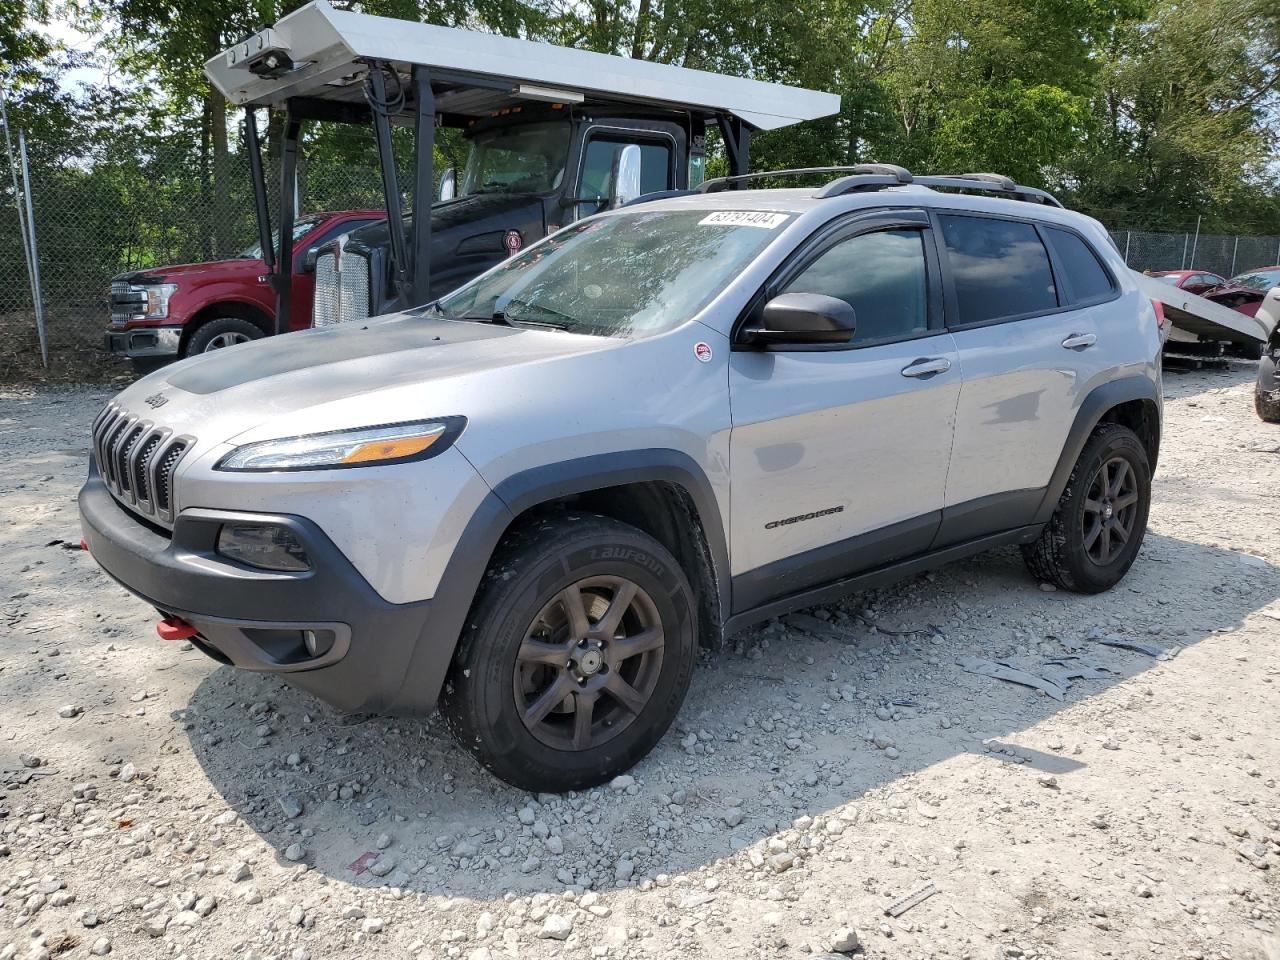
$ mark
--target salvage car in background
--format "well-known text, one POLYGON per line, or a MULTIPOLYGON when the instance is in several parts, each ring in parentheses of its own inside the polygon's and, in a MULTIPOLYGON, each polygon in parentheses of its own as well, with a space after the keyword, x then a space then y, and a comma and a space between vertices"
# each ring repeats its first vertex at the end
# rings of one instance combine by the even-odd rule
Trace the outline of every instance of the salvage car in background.
MULTIPOLYGON (((173 360, 260 338, 275 330, 276 299, 263 258, 261 244, 256 244, 229 260, 169 266, 121 274, 112 280, 110 291, 110 325, 104 338, 107 351, 130 360, 141 373, 173 360)), ((346 233, 381 220, 385 215, 378 209, 311 214, 295 222, 292 280, 297 307, 292 313, 290 330, 311 327, 316 249, 346 233)), ((278 234, 272 238, 278 248, 278 234)))
POLYGON ((1229 280, 1217 274, 1200 270, 1184 270, 1155 272, 1151 275, 1162 281, 1253 317, 1267 290, 1280 282, 1280 268, 1262 268, 1261 270, 1242 274, 1229 280), (1265 284, 1266 270, 1271 270, 1273 278, 1269 284, 1265 284))

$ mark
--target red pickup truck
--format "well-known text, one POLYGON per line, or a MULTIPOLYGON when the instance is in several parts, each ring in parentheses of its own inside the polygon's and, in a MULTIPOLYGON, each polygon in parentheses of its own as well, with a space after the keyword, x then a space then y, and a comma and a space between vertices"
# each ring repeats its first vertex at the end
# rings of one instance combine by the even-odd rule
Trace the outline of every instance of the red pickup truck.
MULTIPOLYGON (((141 372, 175 359, 263 337, 275 331, 275 295, 268 279, 260 245, 256 244, 236 258, 214 262, 178 265, 122 274, 112 280, 110 292, 110 323, 105 339, 107 351, 130 359, 141 372)), ((340 235, 384 219, 382 210, 356 210, 314 214, 299 218, 295 226, 290 330, 311 327, 314 280, 315 250, 340 235)))

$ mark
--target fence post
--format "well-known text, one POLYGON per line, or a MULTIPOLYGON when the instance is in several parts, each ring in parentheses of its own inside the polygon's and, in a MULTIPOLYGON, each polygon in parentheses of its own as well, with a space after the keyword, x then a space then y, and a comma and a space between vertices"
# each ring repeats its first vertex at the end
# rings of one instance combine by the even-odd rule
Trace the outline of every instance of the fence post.
POLYGON ((1190 240, 1190 235, 1185 233, 1184 234, 1184 248, 1180 265, 1180 269, 1187 269, 1187 265, 1186 261, 1188 248, 1190 240))
POLYGON ((1234 241, 1232 258, 1230 271, 1228 276, 1234 276, 1236 272, 1236 265, 1239 241, 1239 235, 1236 235, 1234 241))
POLYGON ((1132 234, 1132 230, 1126 232, 1126 242, 1124 252, 1124 261, 1126 265, 1130 265, 1129 257, 1132 234))
POLYGON ((1194 240, 1191 248, 1190 261, 1185 269, 1194 270, 1194 264, 1196 252, 1198 245, 1198 238, 1201 221, 1201 216, 1198 214, 1194 240))

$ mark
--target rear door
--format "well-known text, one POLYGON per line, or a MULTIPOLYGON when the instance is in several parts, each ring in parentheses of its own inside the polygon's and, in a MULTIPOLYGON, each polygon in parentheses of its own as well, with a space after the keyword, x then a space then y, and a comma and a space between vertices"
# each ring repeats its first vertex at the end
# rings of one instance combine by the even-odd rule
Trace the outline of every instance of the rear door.
POLYGON ((862 217, 816 236, 757 297, 753 311, 781 292, 821 293, 848 301, 857 313, 857 327, 852 343, 835 348, 776 344, 767 349, 736 345, 730 359, 731 438, 730 449, 732 558, 735 610, 741 610, 927 549, 940 522, 960 376, 954 341, 941 327, 941 287, 928 217, 919 210, 862 217))
POLYGON ((938 212, 936 217, 946 289, 947 324, 955 339, 964 375, 956 416, 955 443, 946 485, 945 516, 936 547, 1029 523, 1042 500, 1083 397, 1110 366, 1095 308, 1119 295, 1113 278, 1082 238, 1074 232, 1014 218, 938 212))

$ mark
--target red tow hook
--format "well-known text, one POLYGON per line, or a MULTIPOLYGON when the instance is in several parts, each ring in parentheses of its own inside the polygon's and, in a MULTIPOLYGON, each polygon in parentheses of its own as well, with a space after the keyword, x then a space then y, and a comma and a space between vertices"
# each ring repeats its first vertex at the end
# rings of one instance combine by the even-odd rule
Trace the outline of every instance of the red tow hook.
POLYGON ((79 543, 80 549, 84 551, 88 551, 89 547, 86 539, 82 538, 79 543))
POLYGON ((196 627, 180 618, 172 617, 161 620, 156 624, 156 632, 162 640, 171 641, 185 640, 196 636, 198 632, 196 627))

